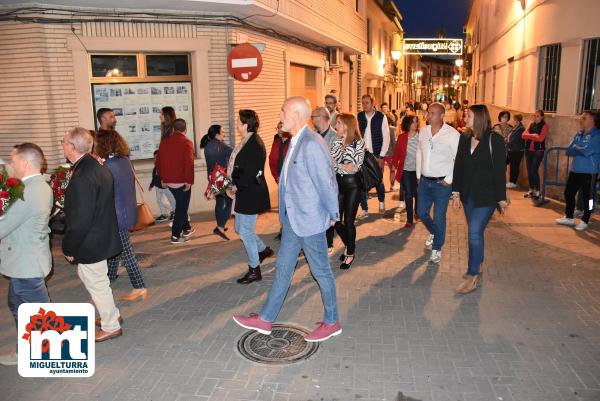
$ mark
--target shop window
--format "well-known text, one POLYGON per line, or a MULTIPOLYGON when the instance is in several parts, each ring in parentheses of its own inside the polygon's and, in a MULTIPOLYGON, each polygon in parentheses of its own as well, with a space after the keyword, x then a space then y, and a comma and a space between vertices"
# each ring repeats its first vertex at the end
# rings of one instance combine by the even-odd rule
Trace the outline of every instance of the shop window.
POLYGON ((91 55, 91 67, 92 77, 105 77, 109 78, 128 77, 138 77, 138 70, 137 55, 91 55))
POLYGON ((147 76, 172 76, 189 75, 189 70, 188 55, 146 55, 146 60, 147 76))
POLYGON ((117 129, 129 144, 131 160, 150 159, 160 143, 162 131, 160 117, 162 108, 168 106, 174 109, 177 117, 187 121, 187 137, 194 143, 194 124, 192 86, 188 54, 158 54, 132 53, 130 54, 90 54, 90 80, 94 116, 99 108, 109 108, 113 110, 117 119, 117 129))

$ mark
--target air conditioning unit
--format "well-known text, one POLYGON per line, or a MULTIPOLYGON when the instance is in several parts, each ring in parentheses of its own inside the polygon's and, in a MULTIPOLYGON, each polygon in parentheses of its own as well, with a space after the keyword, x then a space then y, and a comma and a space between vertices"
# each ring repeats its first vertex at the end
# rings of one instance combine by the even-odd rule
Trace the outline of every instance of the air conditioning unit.
POLYGON ((332 48, 328 48, 328 58, 329 66, 332 68, 337 68, 342 67, 343 63, 343 53, 341 48, 335 47, 330 47, 332 48))

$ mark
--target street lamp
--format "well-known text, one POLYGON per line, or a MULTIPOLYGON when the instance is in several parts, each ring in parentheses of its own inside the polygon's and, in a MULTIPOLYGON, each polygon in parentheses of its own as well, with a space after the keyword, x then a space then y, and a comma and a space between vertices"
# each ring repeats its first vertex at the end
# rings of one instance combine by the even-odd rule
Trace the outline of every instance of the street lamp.
POLYGON ((462 66, 464 62, 464 60, 460 58, 459 58, 455 60, 455 64, 458 68, 462 67, 462 66))
POLYGON ((458 74, 455 74, 453 77, 454 81, 458 81, 460 77, 458 74))
POLYGON ((417 77, 420 78, 423 76, 423 71, 420 70, 416 72, 417 77))

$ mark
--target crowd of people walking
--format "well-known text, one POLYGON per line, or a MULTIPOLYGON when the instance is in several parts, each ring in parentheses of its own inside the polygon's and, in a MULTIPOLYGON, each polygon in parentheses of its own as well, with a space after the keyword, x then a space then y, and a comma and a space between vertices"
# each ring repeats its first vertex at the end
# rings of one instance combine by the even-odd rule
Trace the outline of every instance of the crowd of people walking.
MULTIPOLYGON (((274 239, 281 241, 276 261, 275 277, 267 299, 260 312, 232 318, 240 325, 268 335, 284 302, 300 252, 304 254, 321 292, 325 317, 307 337, 305 341, 322 341, 341 333, 334 278, 328 257, 334 253, 334 239, 336 232, 345 248, 339 256, 340 269, 350 269, 363 249, 357 246, 357 219, 367 218, 369 190, 375 189, 381 216, 388 211, 383 174, 388 167, 391 192, 396 190, 395 182, 399 183, 399 199, 406 214, 404 228, 411 229, 421 220, 428 233, 425 243, 431 263, 440 263, 446 236, 446 215, 449 204, 458 209, 462 204, 468 227, 468 263, 456 293, 465 295, 477 289, 484 256, 484 232, 495 210, 506 214, 511 202, 506 189, 518 187, 521 161, 525 155, 529 190, 524 197, 539 199, 541 186, 539 172, 550 130, 540 109, 526 128, 522 115, 501 110, 494 125, 486 106, 452 103, 406 104, 397 116, 384 102, 377 111, 372 95, 362 95, 362 111, 356 115, 339 110, 337 98, 330 93, 321 107, 313 107, 305 97, 289 97, 284 103, 269 154, 261 137, 259 115, 252 109, 240 109, 236 119, 236 129, 241 139, 232 149, 225 141, 226 135, 222 126, 213 124, 200 142, 206 162, 209 185, 204 196, 215 203, 215 236, 230 241, 227 224, 232 215, 247 258, 248 269, 236 282, 244 286, 262 280, 261 264, 276 253, 256 232, 257 218, 272 207, 265 170, 267 165, 278 188, 280 231, 274 239), (421 120, 414 109, 423 110, 421 120)), ((98 310, 96 341, 105 341, 122 335, 122 318, 116 306, 110 283, 117 279, 120 263, 124 264, 133 289, 120 298, 125 301, 147 300, 149 292, 135 254, 129 234, 138 221, 135 175, 127 142, 116 130, 117 120, 112 109, 99 109, 97 115, 99 130, 91 132, 78 126, 67 131, 61 142, 65 156, 72 165, 63 207, 67 226, 61 244, 67 262, 77 265, 77 273, 98 310)), ((18 306, 25 302, 51 302, 44 280, 51 270, 52 260, 48 244, 48 220, 53 206, 52 191, 43 179, 46 163, 42 148, 30 142, 15 146, 11 154, 11 174, 25 183, 25 198, 16 202, 0 220, 0 272, 9 278, 9 306, 16 321, 18 306)), ((160 212, 156 222, 171 221, 170 243, 176 247, 189 242, 195 230, 190 222, 189 209, 194 182, 194 143, 186 136, 187 124, 168 105, 160 110, 161 140, 156 152, 150 188, 155 190, 160 212)), ((600 113, 588 110, 581 115, 581 127, 566 151, 574 159, 565 190, 565 216, 555 222, 584 231, 590 223, 600 158, 600 113), (576 206, 581 209, 581 222, 575 223, 576 206)), ((1 364, 16 364, 15 354, 0 357, 1 364)))

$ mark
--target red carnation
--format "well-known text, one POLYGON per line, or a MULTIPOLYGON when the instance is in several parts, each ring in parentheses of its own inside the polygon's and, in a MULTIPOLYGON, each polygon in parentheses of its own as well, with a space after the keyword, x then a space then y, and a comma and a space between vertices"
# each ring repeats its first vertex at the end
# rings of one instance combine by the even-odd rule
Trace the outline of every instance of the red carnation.
POLYGON ((0 191, 0 199, 10 199, 10 193, 6 191, 0 191))
POLYGON ((61 171, 58 173, 58 177, 61 179, 65 179, 66 177, 66 173, 65 171, 61 171))
POLYGON ((63 196, 65 194, 65 190, 61 190, 63 189, 59 190, 58 189, 57 193, 59 196, 63 196))
POLYGON ((8 177, 6 183, 7 187, 11 188, 16 187, 19 185, 19 180, 15 178, 11 177, 9 179, 8 177))

